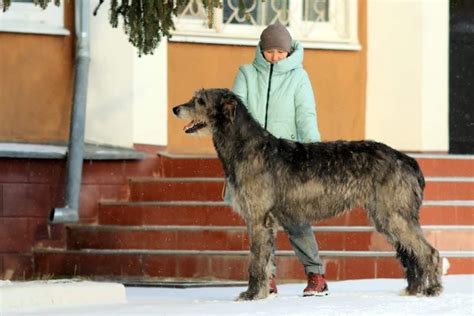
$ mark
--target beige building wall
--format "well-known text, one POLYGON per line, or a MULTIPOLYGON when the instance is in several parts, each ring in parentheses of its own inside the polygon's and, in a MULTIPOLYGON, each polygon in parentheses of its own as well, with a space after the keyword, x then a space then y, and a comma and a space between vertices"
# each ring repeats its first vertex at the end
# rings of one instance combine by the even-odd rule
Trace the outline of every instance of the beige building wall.
POLYGON ((134 121, 133 122, 133 143, 157 145, 163 146, 167 145, 167 102, 168 98, 167 91, 168 86, 167 79, 167 40, 163 39, 153 55, 142 56, 141 58, 134 56, 133 104, 134 121))
POLYGON ((415 151, 448 151, 448 55, 449 43, 448 39, 449 23, 448 17, 449 11, 448 0, 368 0, 368 46, 367 61, 368 65, 367 88, 366 138, 384 142, 400 150, 415 151))
MULTIPOLYGON (((108 20, 108 11, 105 5, 95 17, 91 16, 91 62, 90 66, 88 99, 86 121, 86 141, 94 143, 125 147, 132 147, 134 143, 140 143, 158 145, 166 145, 167 139, 167 56, 166 39, 162 42, 161 46, 151 55, 139 57, 136 48, 129 43, 127 35, 125 35, 121 25, 117 28, 112 28, 108 20)), ((91 2, 91 10, 95 9, 99 1, 95 0, 91 2)))

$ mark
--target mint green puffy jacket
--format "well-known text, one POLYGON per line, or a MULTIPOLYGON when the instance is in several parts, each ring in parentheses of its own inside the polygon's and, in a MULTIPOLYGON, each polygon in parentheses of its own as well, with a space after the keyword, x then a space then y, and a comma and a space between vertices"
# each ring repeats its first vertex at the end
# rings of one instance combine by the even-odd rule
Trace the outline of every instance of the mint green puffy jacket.
POLYGON ((295 141, 306 142, 320 141, 320 135, 317 125, 315 103, 312 87, 307 74, 302 65, 303 59, 303 46, 294 40, 293 45, 293 51, 290 56, 273 65, 265 60, 258 44, 255 58, 252 64, 241 66, 234 81, 233 92, 239 96, 247 107, 252 116, 264 127, 266 122, 266 129, 276 137, 295 141), (267 95, 269 95, 268 106, 267 103, 267 95))

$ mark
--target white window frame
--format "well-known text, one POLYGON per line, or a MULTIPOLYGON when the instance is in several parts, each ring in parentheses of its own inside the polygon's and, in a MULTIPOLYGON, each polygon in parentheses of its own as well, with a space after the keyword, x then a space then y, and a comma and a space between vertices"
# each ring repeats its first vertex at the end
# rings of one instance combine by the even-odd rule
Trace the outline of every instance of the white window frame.
MULTIPOLYGON (((329 22, 308 22, 302 20, 303 0, 290 0, 289 15, 290 24, 288 28, 294 39, 302 42, 305 48, 339 50, 360 50, 361 46, 358 37, 358 0, 329 0, 329 22)), ((209 28, 207 24, 207 12, 201 11, 200 17, 180 17, 175 19, 175 28, 169 41, 221 44, 256 46, 260 35, 266 26, 227 24, 223 24, 223 9, 214 9, 214 28, 209 28)))
POLYGON ((2 1, 0 0, 0 32, 22 33, 37 34, 61 35, 66 36, 70 34, 69 30, 64 27, 64 8, 63 1, 61 1, 58 7, 54 3, 50 3, 45 10, 31 3, 16 2, 12 2, 9 8, 6 12, 3 12, 3 8, 2 1))

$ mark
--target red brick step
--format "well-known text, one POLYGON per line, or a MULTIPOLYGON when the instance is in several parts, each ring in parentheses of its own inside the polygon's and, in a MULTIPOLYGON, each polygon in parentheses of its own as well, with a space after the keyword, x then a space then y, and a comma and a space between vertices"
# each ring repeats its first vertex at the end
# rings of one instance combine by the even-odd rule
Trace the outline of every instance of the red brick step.
POLYGON ((182 201, 178 202, 103 202, 100 204, 99 217, 99 224, 108 225, 194 225, 227 226, 237 225, 242 226, 244 222, 237 213, 233 212, 232 209, 223 202, 182 201))
POLYGON ((426 177, 426 186, 425 190, 424 195, 425 200, 474 200, 474 178, 468 177, 457 177, 453 178, 449 177, 426 177))
MULTIPOLYGON (((237 252, 205 251, 138 251, 134 250, 126 251, 99 250, 81 251, 69 251, 49 249, 38 249, 33 256, 38 276, 58 277, 71 276, 77 277, 117 279, 132 278, 144 278, 148 280, 152 278, 182 278, 236 280, 247 280, 248 258, 248 252, 244 251, 237 252)), ((321 252, 322 258, 326 268, 326 277, 330 280, 343 280, 347 279, 403 277, 401 266, 391 252, 321 252)), ((302 266, 291 252, 277 252, 277 280, 305 280, 302 266)), ((444 256, 448 255, 450 267, 447 274, 474 274, 474 258, 442 253, 444 256)))
MULTIPOLYGON (((222 201, 224 181, 224 178, 134 178, 130 179, 131 201, 222 201)), ((474 178, 428 178, 426 180, 426 186, 424 196, 424 200, 474 200, 474 178)))
MULTIPOLYGON (((161 169, 161 176, 166 177, 223 177, 224 175, 221 163, 216 156, 211 156, 205 157, 190 155, 183 155, 164 153, 159 153, 161 169)), ((413 154, 409 154, 417 160, 425 176, 448 177, 474 177, 474 160, 473 156, 465 155, 451 155, 413 154)))
POLYGON ((191 155, 180 155, 164 153, 160 154, 161 175, 164 177, 224 177, 224 174, 222 166, 219 160, 215 156, 207 157, 198 157, 191 155))
MULTIPOLYGON (((100 204, 99 217, 99 224, 108 225, 178 225, 243 226, 244 222, 237 213, 233 212, 231 208, 222 202, 191 201, 151 202, 135 202, 105 201, 100 204)), ((422 225, 474 225, 474 201, 425 201, 420 213, 420 221, 422 225)), ((365 211, 361 209, 356 209, 339 216, 314 224, 318 226, 366 226, 371 225, 368 221, 365 211)))
POLYGON ((417 160, 425 177, 429 176, 434 177, 474 177, 474 156, 470 155, 441 155, 419 154, 413 154, 409 156, 413 156, 417 160))
MULTIPOLYGON (((152 249, 171 250, 249 250, 249 243, 246 228, 236 226, 232 227, 180 226, 105 226, 76 225, 68 227, 68 249, 152 249)), ((314 227, 315 233, 321 250, 356 251, 393 251, 393 247, 387 243, 384 237, 378 233, 371 227, 366 226, 344 227, 332 227, 314 227)), ((424 235, 430 243, 439 250, 474 251, 474 230, 461 226, 424 226, 424 235)), ((277 250, 292 250, 285 232, 281 231, 277 235, 277 250)))
POLYGON ((185 201, 222 201, 222 198, 224 182, 224 178, 132 178, 130 181, 131 201, 174 201, 178 200, 185 201))
MULTIPOLYGON (((191 155, 183 155, 159 153, 162 175, 164 177, 223 177, 224 175, 221 163, 216 156, 202 157, 198 157, 191 155)), ((424 175, 434 177, 474 177, 474 157, 469 155, 447 155, 443 154, 439 155, 425 154, 409 154, 417 160, 424 175)))

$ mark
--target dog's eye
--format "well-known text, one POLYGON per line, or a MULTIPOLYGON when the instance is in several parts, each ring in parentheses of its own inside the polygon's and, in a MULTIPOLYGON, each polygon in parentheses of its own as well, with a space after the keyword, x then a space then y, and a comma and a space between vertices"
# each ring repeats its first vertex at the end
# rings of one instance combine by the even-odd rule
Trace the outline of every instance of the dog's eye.
POLYGON ((198 104, 201 105, 205 105, 205 100, 204 102, 203 98, 198 98, 197 101, 198 104))

